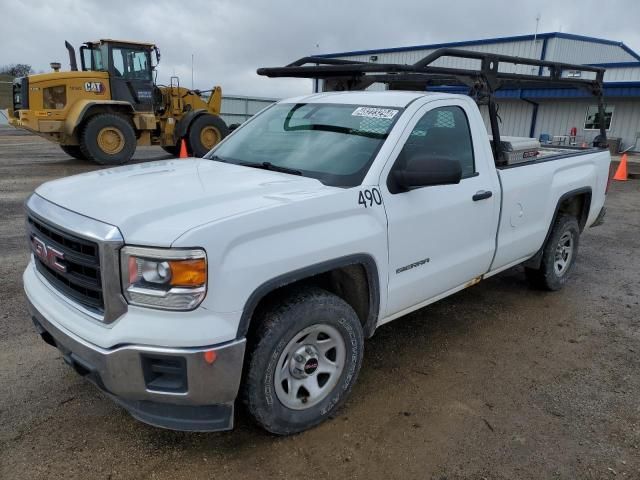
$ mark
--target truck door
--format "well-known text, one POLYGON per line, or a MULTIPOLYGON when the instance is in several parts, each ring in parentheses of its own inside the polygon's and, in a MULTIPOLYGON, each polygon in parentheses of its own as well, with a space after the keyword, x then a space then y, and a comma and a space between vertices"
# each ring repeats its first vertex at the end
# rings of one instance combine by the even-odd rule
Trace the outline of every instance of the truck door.
POLYGON ((492 163, 489 169, 487 133, 477 108, 464 100, 430 101, 418 111, 405 130, 382 174, 380 184, 388 219, 389 259, 388 303, 387 317, 408 308, 436 299, 439 295, 466 284, 487 271, 493 256, 498 222, 500 194, 498 180, 492 163), (403 156, 418 151, 423 154, 424 161, 443 159, 456 159, 461 163, 462 179, 459 184, 422 187, 399 193, 391 193, 387 185, 388 176, 401 167, 403 156))
POLYGON ((111 63, 109 68, 112 99, 131 103, 136 111, 151 111, 153 107, 153 85, 150 52, 148 48, 143 47, 110 45, 110 57, 111 63))

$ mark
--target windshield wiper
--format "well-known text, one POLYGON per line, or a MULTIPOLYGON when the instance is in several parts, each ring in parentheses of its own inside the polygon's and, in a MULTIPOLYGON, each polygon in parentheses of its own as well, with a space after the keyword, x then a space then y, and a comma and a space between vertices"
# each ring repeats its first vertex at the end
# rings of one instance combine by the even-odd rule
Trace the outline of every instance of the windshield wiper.
POLYGON ((247 162, 243 162, 239 163, 240 165, 255 168, 285 173, 302 176, 303 174, 301 171, 294 169, 286 167, 275 165, 273 163, 266 161, 259 163, 247 162))
POLYGON ((225 163, 229 162, 226 159, 214 154, 214 155, 202 157, 206 159, 222 162, 225 163))

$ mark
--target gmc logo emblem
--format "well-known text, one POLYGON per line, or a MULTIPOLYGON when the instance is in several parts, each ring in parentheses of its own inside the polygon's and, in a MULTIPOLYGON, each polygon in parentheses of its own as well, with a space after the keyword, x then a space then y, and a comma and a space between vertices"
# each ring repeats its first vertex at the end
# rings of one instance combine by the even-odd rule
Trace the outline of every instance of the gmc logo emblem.
POLYGON ((48 246, 41 240, 37 237, 33 236, 31 241, 34 254, 46 265, 53 269, 63 273, 67 271, 67 266, 63 263, 64 259, 64 253, 50 246, 48 246))

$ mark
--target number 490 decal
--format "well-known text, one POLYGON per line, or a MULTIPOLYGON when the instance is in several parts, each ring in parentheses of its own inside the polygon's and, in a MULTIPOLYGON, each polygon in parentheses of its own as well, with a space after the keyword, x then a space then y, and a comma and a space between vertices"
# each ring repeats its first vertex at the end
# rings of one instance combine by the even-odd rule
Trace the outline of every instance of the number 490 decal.
POLYGON ((380 192, 377 187, 370 189, 366 189, 359 192, 358 204, 364 206, 364 208, 372 207, 374 204, 378 205, 382 205, 382 200, 380 192))

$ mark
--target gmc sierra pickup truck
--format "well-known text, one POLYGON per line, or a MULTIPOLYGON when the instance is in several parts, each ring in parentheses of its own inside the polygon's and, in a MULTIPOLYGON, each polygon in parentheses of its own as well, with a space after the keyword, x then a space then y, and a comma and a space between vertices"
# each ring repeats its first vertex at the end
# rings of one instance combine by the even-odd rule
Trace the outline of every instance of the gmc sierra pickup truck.
POLYGON ((27 226, 32 255, 23 277, 33 322, 44 340, 60 350, 65 361, 139 419, 150 424, 173 429, 204 431, 232 429, 235 401, 243 401, 254 420, 269 432, 288 435, 317 425, 340 407, 353 387, 363 360, 364 339, 373 335, 377 327, 524 262, 527 276, 537 286, 556 291, 566 283, 576 261, 581 231, 602 220, 611 159, 606 149, 545 148, 525 139, 526 148, 517 150, 518 139, 501 138, 495 129, 491 143, 477 103, 470 96, 420 91, 346 91, 319 93, 278 102, 252 118, 201 159, 158 161, 86 173, 42 184, 26 202, 27 226))

